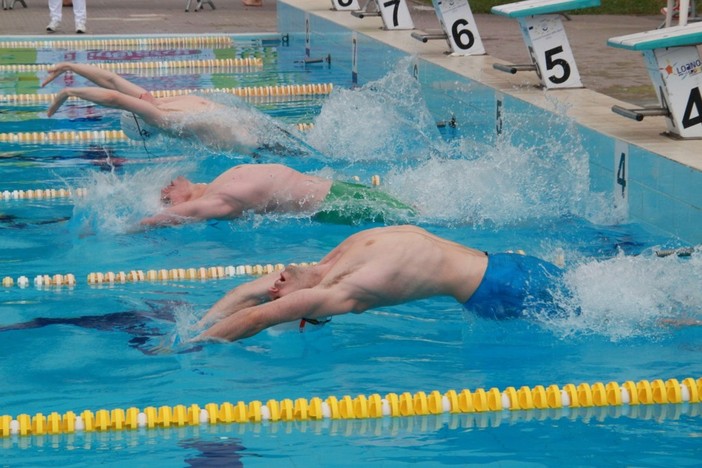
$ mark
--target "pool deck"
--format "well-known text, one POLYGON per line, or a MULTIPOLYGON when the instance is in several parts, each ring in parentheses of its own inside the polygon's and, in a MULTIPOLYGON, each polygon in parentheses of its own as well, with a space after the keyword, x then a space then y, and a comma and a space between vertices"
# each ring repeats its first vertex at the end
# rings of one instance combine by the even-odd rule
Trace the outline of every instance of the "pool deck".
MULTIPOLYGON (((563 22, 586 90, 557 90, 558 97, 570 101, 579 109, 575 118, 582 123, 626 141, 641 143, 650 150, 698 169, 702 167, 698 141, 676 141, 660 135, 666 128, 662 117, 650 117, 641 122, 635 122, 612 113, 610 109, 613 104, 636 107, 656 104, 655 94, 640 53, 606 46, 608 38, 656 29, 662 21, 662 16, 571 15, 571 20, 563 22)), ((134 0, 107 1, 91 0, 88 4, 87 35, 234 33, 277 32, 276 4, 270 0, 263 0, 263 7, 246 7, 239 1, 214 0, 215 11, 207 4, 198 12, 185 12, 186 0, 164 0, 152 3, 134 0)), ((496 15, 475 15, 475 20, 488 56, 464 58, 445 56, 446 45, 445 41, 431 41, 425 44, 410 38, 408 31, 382 31, 379 18, 358 19, 346 12, 330 11, 330 0, 283 0, 349 27, 368 34, 411 53, 419 53, 444 66, 536 104, 544 99, 544 92, 527 85, 515 91, 515 85, 524 84, 527 73, 512 75, 492 70, 492 64, 499 60, 505 63, 529 63, 529 58, 516 20, 496 15), (480 64, 478 75, 471 73, 475 66, 465 67, 466 59, 473 65, 480 64)), ((4 10, 0 15, 0 30, 3 36, 34 36, 55 37, 73 33, 73 15, 70 7, 64 7, 63 29, 49 35, 45 29, 48 22, 48 8, 45 0, 26 0, 27 9, 18 2, 13 10, 4 10)), ((408 0, 416 29, 429 30, 441 28, 432 7, 414 0, 408 0)))

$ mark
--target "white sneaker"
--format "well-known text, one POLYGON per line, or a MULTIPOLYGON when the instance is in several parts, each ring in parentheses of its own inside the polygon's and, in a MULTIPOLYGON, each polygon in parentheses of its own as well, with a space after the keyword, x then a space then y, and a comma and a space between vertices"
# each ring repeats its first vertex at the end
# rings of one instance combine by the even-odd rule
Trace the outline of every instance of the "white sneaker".
POLYGON ((59 27, 60 25, 60 21, 55 20, 51 20, 47 27, 46 28, 47 31, 51 33, 55 32, 59 27))
POLYGON ((84 23, 77 23, 76 26, 76 33, 81 34, 85 33, 86 29, 86 27, 84 23))

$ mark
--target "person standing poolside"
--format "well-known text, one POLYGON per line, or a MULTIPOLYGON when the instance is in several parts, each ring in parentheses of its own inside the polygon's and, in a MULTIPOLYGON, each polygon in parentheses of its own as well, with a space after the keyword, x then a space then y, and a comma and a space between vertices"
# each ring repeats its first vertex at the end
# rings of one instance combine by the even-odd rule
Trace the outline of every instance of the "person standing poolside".
MULTIPOLYGON (((87 13, 86 4, 86 0, 72 0, 67 6, 72 6, 74 15, 75 29, 75 33, 82 34, 86 32, 87 13)), ((52 33, 56 32, 60 26, 62 19, 62 8, 65 2, 64 0, 48 0, 49 11, 50 15, 50 22, 46 28, 47 32, 52 33)))
POLYGON ((327 322, 331 316, 352 312, 360 313, 373 308, 392 305, 437 296, 451 296, 470 311, 486 318, 501 319, 523 316, 525 308, 535 304, 552 304, 551 289, 563 272, 557 266, 536 258, 519 254, 490 254, 441 238, 415 226, 406 225, 365 230, 351 236, 336 247, 317 264, 310 266, 289 266, 280 272, 275 272, 233 289, 215 304, 200 322, 203 327, 209 326, 196 340, 236 340, 252 336, 267 328, 280 323, 300 321, 301 328, 306 321, 315 324, 327 322))
POLYGON ((316 221, 351 224, 363 221, 381 221, 415 215, 414 209, 378 189, 361 185, 332 180, 302 173, 282 164, 246 164, 236 166, 224 172, 208 184, 192 182, 182 176, 175 179, 161 191, 161 201, 168 206, 162 212, 141 221, 142 226, 172 225, 209 219, 235 219, 248 212, 259 213, 311 213, 316 221))
MULTIPOLYGON (((265 145, 261 131, 267 129, 258 127, 263 123, 259 116, 226 106, 196 95, 186 95, 158 98, 154 97, 149 91, 125 79, 113 72, 92 65, 63 62, 50 67, 48 75, 41 85, 45 86, 63 74, 70 71, 86 78, 99 87, 65 88, 58 93, 47 111, 49 117, 53 116, 69 97, 77 97, 110 108, 122 109, 121 122, 122 130, 131 140, 144 141, 157 135, 162 132, 173 137, 193 139, 213 148, 249 153, 265 145)), ((269 130, 290 136, 288 132, 281 128, 271 125, 269 130)))

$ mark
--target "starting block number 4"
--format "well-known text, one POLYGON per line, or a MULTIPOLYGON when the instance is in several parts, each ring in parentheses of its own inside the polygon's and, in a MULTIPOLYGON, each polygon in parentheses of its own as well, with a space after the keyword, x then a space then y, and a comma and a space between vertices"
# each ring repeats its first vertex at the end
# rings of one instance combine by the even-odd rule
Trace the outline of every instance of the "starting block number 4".
POLYGON ((519 17, 520 28, 536 71, 544 87, 549 88, 577 88, 582 87, 580 76, 561 20, 560 15, 536 15, 536 16, 519 17))
POLYGON ((670 109, 670 116, 666 118, 667 127, 670 132, 685 138, 702 138, 702 61, 696 46, 684 46, 686 47, 662 48, 644 51, 644 60, 660 101, 663 107, 670 109))
POLYGON ((452 51, 453 55, 483 55, 485 52, 468 0, 432 0, 437 16, 447 37, 447 41, 452 51))

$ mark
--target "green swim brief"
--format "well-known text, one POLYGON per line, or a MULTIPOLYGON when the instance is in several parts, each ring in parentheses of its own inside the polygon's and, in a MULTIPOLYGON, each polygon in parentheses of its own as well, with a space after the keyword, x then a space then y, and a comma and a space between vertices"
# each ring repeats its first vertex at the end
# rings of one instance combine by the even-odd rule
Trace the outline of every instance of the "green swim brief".
POLYGON ((381 190, 363 185, 344 182, 334 181, 327 196, 318 211, 313 217, 317 221, 340 224, 357 224, 363 222, 381 222, 404 221, 416 215, 416 211, 410 206, 394 198, 381 190))

